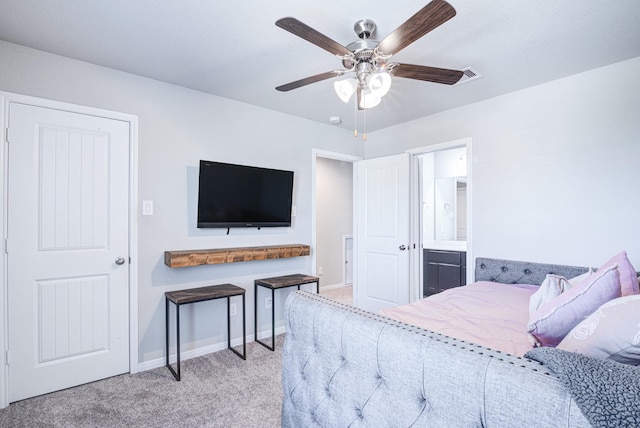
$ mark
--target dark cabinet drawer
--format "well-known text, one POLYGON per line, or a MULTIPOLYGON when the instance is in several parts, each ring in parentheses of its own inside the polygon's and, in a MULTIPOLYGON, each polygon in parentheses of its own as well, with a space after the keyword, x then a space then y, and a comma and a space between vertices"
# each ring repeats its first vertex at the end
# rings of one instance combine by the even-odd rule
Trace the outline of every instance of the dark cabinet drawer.
POLYGON ((461 263, 461 254, 465 254, 460 252, 447 251, 433 250, 425 250, 426 257, 428 262, 439 263, 447 263, 451 264, 460 265, 461 263))
POLYGON ((423 295, 426 297, 440 292, 447 289, 457 287, 466 284, 466 252, 449 251, 425 249, 423 253, 423 295))
POLYGON ((437 264, 432 264, 424 263, 425 268, 423 272, 423 278, 424 286, 423 295, 430 295, 438 293, 439 291, 437 286, 438 282, 438 268, 437 264))
POLYGON ((438 287, 440 291, 459 286, 464 284, 461 281, 461 266, 459 265, 440 264, 438 267, 438 287))

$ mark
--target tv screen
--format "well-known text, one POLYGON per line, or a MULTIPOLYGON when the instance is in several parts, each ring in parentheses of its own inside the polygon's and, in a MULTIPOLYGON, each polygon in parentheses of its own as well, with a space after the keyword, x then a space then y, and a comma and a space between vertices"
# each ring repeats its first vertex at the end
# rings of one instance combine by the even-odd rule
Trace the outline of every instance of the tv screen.
POLYGON ((292 192, 293 188, 293 171, 288 171, 200 160, 199 173, 198 212, 197 228, 264 227, 291 227, 292 192))

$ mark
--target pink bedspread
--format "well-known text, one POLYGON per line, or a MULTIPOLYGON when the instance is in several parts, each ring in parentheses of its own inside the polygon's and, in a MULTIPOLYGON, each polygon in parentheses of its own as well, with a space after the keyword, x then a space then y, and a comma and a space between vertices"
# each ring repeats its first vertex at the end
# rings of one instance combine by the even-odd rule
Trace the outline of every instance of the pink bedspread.
POLYGON ((380 311, 383 315, 409 324, 418 326, 429 330, 519 356, 523 356, 533 346, 528 342, 527 327, 529 317, 528 306, 530 296, 537 290, 537 286, 519 284, 515 285, 481 281, 472 284, 448 290, 410 304, 393 307, 380 311))

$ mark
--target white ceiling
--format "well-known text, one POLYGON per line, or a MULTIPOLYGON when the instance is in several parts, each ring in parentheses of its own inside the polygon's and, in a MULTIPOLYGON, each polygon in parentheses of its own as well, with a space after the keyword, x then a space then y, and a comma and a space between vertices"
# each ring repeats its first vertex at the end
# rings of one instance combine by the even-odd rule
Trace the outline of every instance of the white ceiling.
MULTIPOLYGON (((353 25, 358 19, 369 18, 376 22, 378 29, 373 39, 381 40, 426 4, 427 0, 410 0, 399 2, 384 0, 269 1, 247 0, 240 2, 208 0, 0 0, 0 39, 69 57, 171 83, 324 123, 332 116, 341 116, 344 128, 354 128, 354 104, 343 104, 333 92, 333 79, 283 93, 275 90, 275 86, 342 67, 340 61, 329 53, 275 26, 274 21, 285 16, 292 16, 344 45, 356 40, 353 25)), ((369 132, 470 103, 627 59, 640 56, 640 3, 636 0, 532 0, 449 0, 458 13, 455 17, 395 55, 392 61, 456 69, 470 66, 483 75, 481 79, 454 86, 395 78, 390 92, 378 107, 366 111, 366 125, 369 132)))

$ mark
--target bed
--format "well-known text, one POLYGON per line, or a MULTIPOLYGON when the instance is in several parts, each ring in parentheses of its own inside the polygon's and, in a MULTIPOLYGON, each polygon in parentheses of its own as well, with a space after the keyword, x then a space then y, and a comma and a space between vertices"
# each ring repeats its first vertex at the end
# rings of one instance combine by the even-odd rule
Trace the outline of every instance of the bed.
POLYGON ((536 290, 537 286, 521 284, 508 285, 494 282, 481 281, 462 287, 447 290, 411 304, 394 307, 379 312, 387 317, 449 336, 478 344, 517 356, 522 356, 533 348, 527 333, 527 325, 529 320, 528 305, 530 297, 536 290))
MULTIPOLYGON (((508 261, 483 258, 476 261, 475 277, 479 282, 461 288, 492 307, 499 321, 492 327, 485 327, 486 309, 482 310, 453 290, 404 307, 385 310, 383 314, 372 313, 305 292, 292 293, 287 300, 285 311, 286 338, 283 348, 283 398, 282 421, 284 427, 313 426, 377 426, 457 426, 507 427, 513 426, 564 427, 588 427, 602 419, 627 426, 640 425, 640 377, 638 368, 612 361, 605 361, 553 348, 532 349, 527 337, 528 299, 549 275, 563 275, 569 278, 586 273, 588 268, 508 261), (457 331, 447 330, 450 326, 441 325, 440 315, 427 321, 418 312, 425 311, 450 316, 453 309, 465 305, 469 311, 455 320, 457 331), (598 378, 579 378, 586 373, 612 375, 603 385, 598 378), (498 331, 512 316, 519 327, 498 331), (496 296, 506 299, 495 307, 496 296), (590 381, 601 388, 586 388, 590 381), (597 396, 590 395, 592 390, 598 390, 597 396)), ((634 270, 633 278, 637 290, 637 275, 634 270)))
POLYGON ((464 287, 457 287, 407 305, 396 306, 379 312, 391 318, 436 332, 478 344, 517 356, 522 356, 534 347, 526 330, 529 320, 529 300, 544 280, 547 274, 560 275, 571 279, 590 270, 586 267, 574 267, 555 265, 544 265, 484 258, 477 260, 476 273, 476 282, 464 287))

